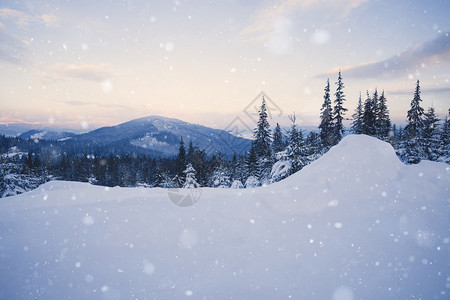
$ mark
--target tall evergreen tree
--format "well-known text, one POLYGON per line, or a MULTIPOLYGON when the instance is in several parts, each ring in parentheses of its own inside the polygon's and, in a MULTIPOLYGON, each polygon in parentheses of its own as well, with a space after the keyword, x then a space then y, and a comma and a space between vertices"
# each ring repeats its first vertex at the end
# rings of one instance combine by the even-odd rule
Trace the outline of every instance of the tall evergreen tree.
POLYGON ((289 117, 292 123, 291 128, 289 132, 289 136, 287 150, 287 155, 291 163, 291 167, 290 172, 292 174, 300 170, 303 166, 307 164, 306 159, 306 155, 303 143, 303 139, 302 132, 297 129, 296 118, 295 113, 289 117))
POLYGON ((405 128, 409 139, 423 136, 422 135, 422 131, 424 127, 424 109, 420 105, 422 100, 420 96, 421 93, 420 88, 420 83, 418 79, 417 81, 414 96, 412 100, 410 105, 410 109, 407 113, 407 119, 408 123, 405 128))
POLYGON ((107 182, 108 186, 115 186, 119 185, 119 179, 120 181, 119 174, 119 158, 115 156, 111 153, 108 158, 107 163, 107 182))
POLYGON ((436 115, 434 107, 429 107, 426 113, 424 113, 424 119, 423 123, 424 123, 423 133, 423 137, 429 139, 435 137, 437 132, 438 132, 439 120, 436 115))
POLYGON ((446 115, 446 119, 443 125, 440 138, 441 142, 441 149, 442 157, 444 158, 444 162, 450 163, 450 109, 448 109, 448 114, 446 115))
POLYGON ((377 122, 379 106, 379 100, 378 91, 376 87, 372 96, 372 111, 374 119, 373 122, 374 123, 375 135, 377 134, 377 126, 378 126, 377 122))
POLYGON ((330 96, 330 86, 329 79, 327 79, 327 83, 324 89, 324 100, 322 105, 320 114, 321 122, 319 126, 320 132, 320 136, 323 146, 328 147, 334 144, 333 121, 333 113, 330 96))
POLYGON ((284 150, 283 136, 280 125, 279 126, 278 122, 274 130, 273 137, 272 149, 274 153, 277 153, 284 150))
POLYGON ((342 138, 345 130, 343 123, 345 113, 347 110, 343 105, 345 100, 345 96, 343 91, 344 85, 342 79, 341 71, 339 71, 338 80, 336 83, 337 86, 335 96, 333 115, 334 129, 335 143, 339 142, 342 138))
POLYGON ((439 135, 439 124, 440 120, 437 117, 434 108, 430 107, 424 115, 425 116, 424 121, 423 135, 424 151, 426 155, 426 159, 433 161, 436 161, 441 155, 440 151, 441 151, 440 147, 441 141, 439 135))
POLYGON ((263 95, 261 107, 259 111, 259 119, 257 123, 257 127, 254 130, 254 141, 255 149, 258 159, 263 158, 269 158, 271 153, 270 145, 271 146, 270 126, 267 119, 268 118, 266 110, 266 102, 263 95))
POLYGON ((353 119, 351 127, 353 133, 358 134, 364 133, 363 132, 363 117, 364 111, 362 103, 361 94, 360 92, 360 94, 357 107, 355 110, 355 112, 352 116, 353 119))
POLYGON ((258 159, 255 148, 253 142, 246 158, 245 163, 246 164, 247 172, 246 177, 251 176, 259 177, 259 170, 258 159))
POLYGON ((180 178, 184 178, 184 172, 186 164, 186 152, 184 144, 183 137, 180 137, 179 151, 178 152, 176 164, 176 175, 180 178))
POLYGON ((195 152, 194 147, 192 141, 193 140, 190 140, 188 148, 187 155, 186 159, 187 163, 192 163, 194 156, 194 150, 195 152))
POLYGON ((386 102, 388 101, 387 100, 384 94, 383 90, 377 104, 376 119, 377 134, 381 139, 385 140, 388 138, 391 127, 391 123, 389 115, 389 111, 386 102))
POLYGON ((368 90, 367 92, 367 97, 364 103, 363 121, 362 124, 363 133, 369 135, 375 135, 375 125, 376 117, 374 112, 373 101, 369 94, 368 90))
POLYGON ((261 107, 259 113, 259 119, 256 127, 254 131, 254 140, 253 142, 258 161, 259 175, 259 179, 261 182, 265 182, 269 176, 273 161, 271 154, 271 143, 270 126, 267 119, 266 104, 264 97, 263 98, 261 107))

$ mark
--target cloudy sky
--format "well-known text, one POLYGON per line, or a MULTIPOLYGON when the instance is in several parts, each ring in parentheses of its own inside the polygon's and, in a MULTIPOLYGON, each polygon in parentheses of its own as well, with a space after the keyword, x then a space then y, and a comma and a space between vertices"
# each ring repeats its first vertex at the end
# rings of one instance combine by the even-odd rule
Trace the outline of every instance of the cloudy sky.
POLYGON ((384 90, 393 120, 404 123, 417 78, 421 80, 423 107, 434 106, 442 118, 450 105, 450 1, 372 0, 295 0, 273 1, 240 0, 196 1, 103 1, 80 0, 74 1, 3 1, 0 7, 0 123, 25 122, 87 130, 106 125, 112 125, 148 115, 163 115, 222 129, 238 117, 251 128, 247 113, 255 106, 253 101, 263 90, 272 101, 273 121, 289 124, 287 115, 295 112, 302 125, 317 125, 326 78, 334 85, 338 70, 342 70, 349 117, 353 112, 360 92, 384 90))

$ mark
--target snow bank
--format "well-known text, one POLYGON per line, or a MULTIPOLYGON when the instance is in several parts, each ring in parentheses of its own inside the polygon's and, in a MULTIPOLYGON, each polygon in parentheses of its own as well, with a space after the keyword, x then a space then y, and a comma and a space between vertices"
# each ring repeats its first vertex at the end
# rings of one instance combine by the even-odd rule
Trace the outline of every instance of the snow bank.
POLYGON ((427 162, 412 166, 403 165, 388 144, 366 136, 348 136, 324 156, 287 179, 266 187, 243 190, 203 188, 199 200, 194 206, 182 208, 176 206, 169 200, 167 190, 138 188, 106 188, 71 182, 49 182, 33 192, 0 200, 0 277, 7 280, 0 280, 0 298, 13 299, 232 299, 407 299, 411 298, 434 299, 448 299, 450 291, 449 244, 450 169, 447 164, 427 162))

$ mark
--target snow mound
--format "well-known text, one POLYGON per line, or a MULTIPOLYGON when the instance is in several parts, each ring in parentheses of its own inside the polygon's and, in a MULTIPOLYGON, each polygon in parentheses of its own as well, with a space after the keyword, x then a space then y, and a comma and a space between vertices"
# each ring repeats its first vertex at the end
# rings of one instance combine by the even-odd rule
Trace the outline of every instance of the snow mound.
POLYGON ((19 299, 202 299, 448 299, 450 271, 448 260, 450 248, 450 167, 445 164, 426 161, 412 166, 401 164, 388 144, 366 136, 348 136, 321 158, 294 175, 273 185, 248 189, 189 189, 200 192, 198 201, 191 207, 181 207, 174 205, 171 197, 184 195, 187 190, 135 188, 107 188, 72 182, 48 182, 32 192, 0 200, 0 279, 0 299, 19 299))

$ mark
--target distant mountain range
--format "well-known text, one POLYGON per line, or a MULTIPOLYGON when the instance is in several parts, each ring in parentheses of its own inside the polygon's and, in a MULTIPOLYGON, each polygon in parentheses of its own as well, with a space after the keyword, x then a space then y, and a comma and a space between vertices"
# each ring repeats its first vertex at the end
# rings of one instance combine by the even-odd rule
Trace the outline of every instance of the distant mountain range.
POLYGON ((23 133, 17 136, 23 139, 30 139, 45 140, 62 141, 72 137, 76 136, 76 134, 71 132, 57 132, 45 130, 30 130, 28 131, 23 133))
MULTIPOLYGON (((14 137, 19 136, 30 131, 38 131, 40 132, 45 131, 49 133, 57 133, 59 134, 63 132, 68 133, 80 133, 83 131, 73 129, 65 128, 55 128, 44 126, 41 124, 19 123, 13 123, 9 124, 0 124, 0 135, 6 135, 4 136, 14 137)), ((29 135, 34 134, 33 132, 29 135)))
POLYGON ((86 149, 86 151, 94 151, 120 153, 126 152, 128 149, 133 153, 151 154, 155 156, 172 156, 177 155, 181 136, 183 139, 187 150, 190 141, 196 146, 206 151, 209 155, 221 153, 230 158, 234 153, 243 154, 249 149, 251 141, 247 139, 233 135, 223 130, 215 129, 196 124, 188 123, 177 119, 158 116, 150 116, 109 127, 104 127, 82 134, 78 134, 67 132, 54 132, 47 130, 30 130, 18 135, 21 138, 26 139, 49 140, 56 141, 59 146, 63 149, 86 149))

